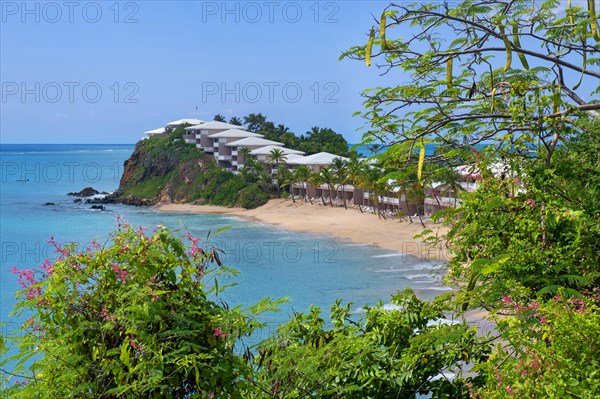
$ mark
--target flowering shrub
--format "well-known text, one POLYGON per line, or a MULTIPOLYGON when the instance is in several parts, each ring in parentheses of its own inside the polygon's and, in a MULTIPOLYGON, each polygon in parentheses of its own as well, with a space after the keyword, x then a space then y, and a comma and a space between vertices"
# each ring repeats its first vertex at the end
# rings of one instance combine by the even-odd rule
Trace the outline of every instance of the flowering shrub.
POLYGON ((545 303, 532 302, 526 305, 519 304, 507 296, 503 303, 514 311, 515 316, 500 320, 498 325, 506 344, 497 348, 483 370, 487 381, 485 388, 471 394, 473 398, 596 398, 600 392, 600 315, 598 307, 593 301, 557 296, 545 303))
POLYGON ((17 313, 29 318, 12 337, 18 351, 16 355, 3 361, 0 366, 10 363, 13 377, 2 397, 19 398, 84 398, 142 397, 147 398, 244 397, 245 377, 252 370, 244 357, 243 338, 260 325, 251 317, 260 311, 269 309, 276 303, 266 300, 249 310, 230 309, 222 302, 217 302, 218 286, 213 277, 233 271, 220 265, 217 249, 202 248, 198 239, 189 235, 190 248, 186 249, 182 241, 165 228, 157 228, 151 235, 120 222, 118 231, 111 235, 111 243, 104 247, 96 243, 81 250, 74 245, 61 245, 51 240, 59 256, 55 262, 46 261, 39 270, 12 270, 17 274, 22 287, 17 313))

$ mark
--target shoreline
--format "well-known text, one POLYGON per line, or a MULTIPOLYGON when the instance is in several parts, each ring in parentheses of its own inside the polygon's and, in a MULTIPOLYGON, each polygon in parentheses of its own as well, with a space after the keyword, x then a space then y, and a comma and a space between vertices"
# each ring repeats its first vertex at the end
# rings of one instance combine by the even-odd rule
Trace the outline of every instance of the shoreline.
POLYGON ((429 221, 425 222, 425 228, 417 221, 412 222, 395 219, 379 219, 372 213, 362 213, 357 209, 346 209, 339 207, 332 207, 282 199, 272 199, 267 204, 255 209, 232 208, 208 205, 174 204, 158 205, 157 210, 161 212, 169 212, 199 214, 215 214, 239 217, 251 221, 268 224, 288 230, 304 232, 326 234, 358 244, 375 245, 383 249, 413 255, 427 261, 445 261, 449 258, 444 248, 431 248, 421 240, 413 238, 425 229, 429 229, 434 233, 444 234, 448 229, 429 221))

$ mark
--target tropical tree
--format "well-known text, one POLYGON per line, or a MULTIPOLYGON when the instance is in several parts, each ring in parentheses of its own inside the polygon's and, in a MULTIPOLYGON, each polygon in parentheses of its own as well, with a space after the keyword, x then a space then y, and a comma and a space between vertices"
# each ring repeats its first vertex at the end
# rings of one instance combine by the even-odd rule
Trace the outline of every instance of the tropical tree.
POLYGON ((311 184, 316 187, 320 196, 321 202, 325 205, 326 203, 323 197, 321 186, 325 184, 325 180, 320 172, 315 171, 310 174, 308 181, 311 184))
POLYGON ((367 191, 368 198, 373 205, 374 213, 377 213, 379 219, 381 215, 379 207, 379 195, 383 192, 382 181, 384 177, 384 173, 382 169, 374 165, 364 168, 363 173, 359 177, 358 183, 359 187, 367 191))
POLYGON ((240 170, 241 175, 242 175, 247 183, 255 183, 259 181, 260 177, 263 173, 267 173, 263 164, 255 159, 251 158, 246 158, 243 166, 240 170))
POLYGON ((252 113, 245 117, 244 118, 244 123, 248 131, 256 133, 262 129, 264 125, 267 121, 266 117, 260 113, 258 114, 252 113))
POLYGON ((335 176, 329 167, 324 167, 319 173, 321 176, 323 183, 327 185, 329 193, 329 202, 331 207, 333 207, 333 196, 334 192, 333 185, 334 187, 335 176))
POLYGON ((344 156, 348 154, 348 144, 342 135, 329 128, 312 127, 305 135, 301 137, 300 149, 308 154, 314 154, 322 151, 344 156))
POLYGON ((235 116, 231 118, 230 119, 229 123, 233 125, 241 126, 243 125, 243 121, 239 118, 235 116))
POLYGON ((244 164, 250 159, 251 155, 251 149, 247 147, 239 147, 237 151, 238 155, 237 157, 238 161, 238 165, 240 162, 239 163, 241 157, 242 163, 243 164, 244 164))
POLYGON ((335 158, 330 166, 331 170, 335 177, 335 182, 337 183, 339 190, 345 209, 347 209, 345 190, 345 184, 349 181, 348 172, 348 161, 341 158, 335 158))
POLYGON ((216 114, 213 119, 214 121, 225 122, 226 122, 226 121, 225 117, 221 114, 216 114))
MULTIPOLYGON (((366 166, 365 162, 359 160, 357 156, 352 156, 348 162, 347 168, 348 172, 348 178, 350 182, 354 188, 353 195, 353 200, 356 205, 358 199, 357 197, 358 193, 357 189, 360 178, 366 166)), ((359 210, 363 213, 362 208, 359 203, 359 210)))
POLYGON ((441 167, 435 171, 434 176, 434 180, 440 183, 441 187, 445 187, 445 191, 448 193, 452 192, 454 197, 454 207, 456 207, 459 195, 459 193, 465 190, 465 189, 461 183, 463 183, 463 179, 461 175, 458 171, 453 168, 447 167, 441 167))
MULTIPOLYGON (((305 165, 301 165, 296 168, 294 172, 295 176, 294 180, 299 183, 302 183, 304 187, 304 202, 306 202, 306 198, 308 197, 308 183, 311 172, 309 168, 305 165)), ((309 198, 311 202, 312 204, 312 200, 309 198)))
MULTIPOLYGON (((379 34, 372 29, 367 45, 351 48, 344 56, 371 62, 380 58, 380 66, 387 71, 400 68, 409 79, 400 85, 364 91, 366 130, 362 144, 377 142, 387 149, 381 159, 412 165, 424 154, 426 145, 434 145, 438 151, 426 160, 447 167, 468 164, 478 171, 480 189, 472 194, 463 194, 460 208, 447 210, 444 221, 453 227, 446 237, 454 255, 450 262, 452 274, 460 285, 463 306, 497 307, 502 296, 515 291, 534 295, 550 295, 562 286, 571 294, 590 290, 600 269, 597 263, 583 260, 595 247, 598 217, 579 203, 566 200, 565 192, 577 186, 586 198, 595 190, 557 178, 558 170, 572 170, 569 164, 577 164, 569 157, 557 156, 574 141, 591 137, 600 119, 600 102, 594 100, 600 92, 599 51, 600 38, 594 0, 583 7, 554 0, 534 2, 527 0, 477 2, 465 0, 450 8, 447 3, 392 4, 381 11, 379 34), (416 33, 403 38, 392 37, 390 27, 396 33, 410 28, 416 33), (473 145, 488 144, 484 151, 472 155, 473 145)), ((407 196, 420 203, 424 181, 419 175, 407 196)))
POLYGON ((287 157, 283 150, 278 148, 273 148, 270 152, 268 156, 268 162, 271 166, 271 173, 273 173, 274 169, 277 169, 281 163, 285 163, 287 161, 287 157))
POLYGON ((376 141, 396 149, 395 155, 409 159, 414 155, 413 148, 423 140, 445 146, 449 152, 439 154, 431 160, 454 157, 457 150, 470 151, 473 145, 489 140, 496 141, 495 149, 507 155, 527 155, 532 145, 539 145, 545 148, 544 158, 548 164, 558 144, 574 131, 581 131, 577 121, 590 117, 600 118, 600 103, 585 98, 598 98, 600 73, 596 67, 600 63, 598 48, 600 39, 594 0, 588 1, 587 9, 568 3, 564 9, 559 0, 547 0, 542 2, 491 0, 479 3, 466 0, 451 8, 445 3, 391 4, 382 11, 378 36, 372 28, 368 45, 351 48, 342 56, 364 60, 370 66, 372 59, 381 59, 381 67, 388 69, 401 68, 410 80, 396 86, 371 89, 364 92, 366 110, 362 114, 368 125, 363 145, 376 141), (416 28, 415 34, 396 39, 386 34, 391 27, 394 33, 416 28), (495 55, 505 53, 500 61, 495 55), (513 54, 519 58, 519 64, 513 59, 513 54))
POLYGON ((296 181, 295 178, 295 174, 289 171, 287 167, 281 164, 276 171, 275 177, 277 184, 277 194, 280 199, 280 190, 283 188, 288 187, 288 190, 291 195, 293 203, 295 202, 295 198, 293 194, 293 185, 296 181))

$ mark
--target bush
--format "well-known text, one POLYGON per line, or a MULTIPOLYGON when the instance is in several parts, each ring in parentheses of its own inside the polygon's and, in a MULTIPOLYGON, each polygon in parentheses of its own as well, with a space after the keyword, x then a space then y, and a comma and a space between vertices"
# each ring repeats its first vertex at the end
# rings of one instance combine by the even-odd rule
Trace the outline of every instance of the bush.
POLYGON ((246 209, 253 209, 263 205, 268 201, 269 197, 267 193, 263 191, 256 185, 252 184, 243 189, 240 193, 239 198, 239 202, 240 206, 246 209))
POLYGON ((73 245, 54 244, 60 257, 53 263, 45 261, 41 270, 14 270, 24 288, 20 293, 17 313, 31 317, 11 336, 20 352, 15 357, 0 361, 0 369, 4 370, 7 364, 11 364, 11 375, 18 376, 18 381, 10 379, 0 382, 3 398, 190 398, 194 397, 231 398, 246 398, 247 377, 252 371, 244 354, 249 353, 247 347, 240 347, 242 337, 250 334, 260 325, 249 318, 275 305, 267 300, 245 311, 238 308, 231 309, 217 297, 219 291, 215 276, 232 272, 222 266, 215 248, 201 248, 199 240, 188 235, 191 245, 187 250, 182 241, 165 228, 159 228, 150 236, 121 223, 119 231, 111 235, 111 245, 103 247, 96 243, 84 250, 79 250, 73 245), (210 267, 215 262, 219 268, 210 267))

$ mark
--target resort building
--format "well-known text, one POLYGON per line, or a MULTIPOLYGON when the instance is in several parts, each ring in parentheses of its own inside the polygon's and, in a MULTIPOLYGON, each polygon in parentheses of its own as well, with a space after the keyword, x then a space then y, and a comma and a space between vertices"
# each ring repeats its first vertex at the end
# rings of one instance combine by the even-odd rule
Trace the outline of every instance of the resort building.
POLYGON ((266 146, 271 146, 279 148, 283 150, 283 143, 273 141, 258 137, 249 137, 227 143, 226 146, 230 148, 231 154, 231 171, 237 171, 238 167, 243 165, 245 160, 241 159, 238 160, 239 150, 242 148, 247 148, 251 152, 266 146))
POLYGON ((196 125, 200 124, 205 123, 205 121, 198 119, 180 119, 178 120, 172 121, 167 123, 166 126, 166 130, 173 130, 180 126, 187 125, 196 125))
POLYGON ((144 139, 154 137, 166 137, 168 134, 164 126, 156 129, 144 132, 144 134, 147 136, 142 138, 144 139))
MULTIPOLYGON (((304 152, 284 147, 283 143, 265 139, 264 135, 247 131, 241 126, 218 121, 203 122, 196 119, 182 119, 168 123, 166 127, 145 132, 146 137, 166 137, 174 127, 193 124, 185 128, 184 141, 213 156, 218 165, 227 170, 236 172, 246 163, 245 157, 251 157, 262 163, 270 163, 272 150, 279 150, 284 155, 284 162, 291 172, 303 164, 313 172, 319 172, 333 163, 338 158, 346 161, 350 159, 332 153, 322 152, 306 156, 304 152)), ((377 209, 389 215, 397 214, 412 215, 419 213, 429 216, 441 209, 460 205, 459 191, 474 191, 477 187, 478 172, 465 167, 456 170, 462 177, 461 182, 452 185, 435 182, 426 187, 424 199, 419 205, 407 199, 407 190, 397 185, 393 181, 389 182, 389 192, 377 195, 349 184, 323 184, 316 186, 307 182, 296 182, 290 188, 291 194, 296 198, 320 201, 327 204, 357 206, 367 210, 377 209)), ((506 168, 498 166, 499 172, 506 174, 506 168)))
POLYGON ((186 133, 183 137, 189 144, 195 144, 197 148, 202 150, 207 153, 214 153, 214 142, 212 138, 208 137, 210 135, 226 131, 227 130, 235 129, 244 130, 242 126, 235 125, 217 121, 209 122, 198 124, 185 128, 186 133))

